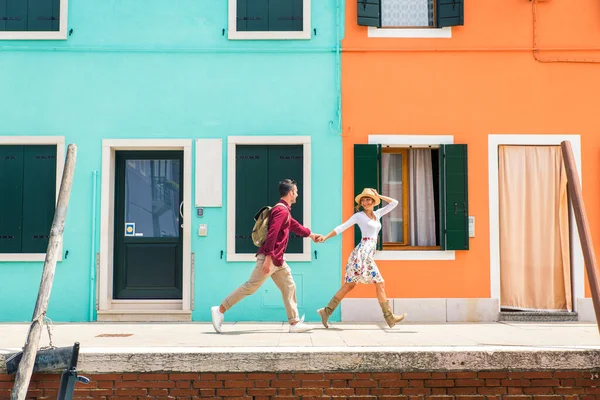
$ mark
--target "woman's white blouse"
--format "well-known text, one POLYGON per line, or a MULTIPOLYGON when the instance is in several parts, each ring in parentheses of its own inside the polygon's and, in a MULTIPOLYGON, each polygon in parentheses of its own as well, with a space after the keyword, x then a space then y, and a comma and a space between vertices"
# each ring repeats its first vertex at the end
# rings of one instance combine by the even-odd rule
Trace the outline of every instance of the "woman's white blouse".
POLYGON ((355 224, 358 224, 361 230, 362 238, 371 238, 376 239, 381 227, 380 219, 384 215, 390 212, 398 205, 398 201, 392 198, 392 201, 384 207, 374 211, 376 217, 376 221, 370 218, 362 211, 354 214, 345 222, 334 229, 336 236, 355 224))

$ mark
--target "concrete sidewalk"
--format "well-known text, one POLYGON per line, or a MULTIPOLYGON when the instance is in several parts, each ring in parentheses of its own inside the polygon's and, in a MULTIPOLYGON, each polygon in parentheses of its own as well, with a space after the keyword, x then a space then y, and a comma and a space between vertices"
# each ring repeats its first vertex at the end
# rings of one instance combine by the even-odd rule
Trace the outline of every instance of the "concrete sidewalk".
MULTIPOLYGON (((400 367, 406 370, 525 369, 580 369, 600 366, 600 336, 596 324, 584 323, 524 323, 520 322, 443 324, 402 323, 392 329, 377 323, 354 324, 336 323, 329 330, 319 327, 308 333, 289 334, 287 323, 226 323, 222 334, 216 334, 210 323, 73 323, 52 325, 53 344, 58 347, 70 346, 77 340, 81 345, 81 369, 90 372, 223 371, 284 371, 293 366, 293 370, 313 371, 318 370, 383 370, 400 367)), ((4 355, 17 351, 23 346, 29 324, 0 324, 0 374, 4 367, 4 355)), ((44 329, 40 345, 46 347, 49 343, 47 333, 44 329)))

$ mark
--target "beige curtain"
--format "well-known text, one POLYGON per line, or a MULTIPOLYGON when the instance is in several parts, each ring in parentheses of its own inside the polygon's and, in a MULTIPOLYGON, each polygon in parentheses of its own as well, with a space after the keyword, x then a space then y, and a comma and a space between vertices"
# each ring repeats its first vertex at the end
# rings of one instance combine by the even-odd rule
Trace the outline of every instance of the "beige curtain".
POLYGON ((499 153, 500 240, 501 307, 507 309, 534 311, 543 311, 572 310, 567 185, 566 172, 563 164, 560 146, 500 146, 499 153))
POLYGON ((398 206, 389 213, 384 215, 382 223, 383 235, 383 242, 402 242, 405 240, 404 235, 403 225, 406 221, 403 221, 403 191, 406 187, 406 183, 402 181, 403 172, 402 168, 403 162, 403 154, 383 153, 382 162, 382 194, 398 200, 399 202, 398 206))
POLYGON ((435 204, 433 186, 432 154, 430 149, 411 149, 409 153, 409 174, 410 190, 409 202, 410 222, 409 229, 411 246, 436 246, 436 235, 435 204))

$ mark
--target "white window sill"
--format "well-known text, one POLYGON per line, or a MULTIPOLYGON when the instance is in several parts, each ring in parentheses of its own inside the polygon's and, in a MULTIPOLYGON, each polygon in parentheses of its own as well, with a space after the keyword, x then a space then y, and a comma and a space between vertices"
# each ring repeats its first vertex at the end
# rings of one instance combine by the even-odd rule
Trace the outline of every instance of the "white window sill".
MULTIPOLYGON (((256 262, 256 258, 254 254, 227 254, 227 262, 256 262)), ((311 262, 311 257, 310 253, 304 253, 302 254, 285 254, 285 262, 311 262)))
POLYGON ((311 34, 310 30, 303 31, 283 32, 258 32, 242 31, 230 30, 228 33, 228 39, 231 40, 306 40, 311 39, 311 34))
POLYGON ((386 28, 368 27, 368 37, 377 38, 452 38, 452 32, 451 27, 438 28, 432 29, 413 29, 391 28, 386 28))
MULTIPOLYGON (((5 253, 0 255, 0 262, 45 262, 46 253, 5 253)), ((62 261, 62 254, 59 254, 57 261, 62 261)))
POLYGON ((401 251, 376 251, 375 256, 374 255, 375 260, 455 260, 455 251, 452 250, 448 251, 429 251, 417 250, 413 251, 409 250, 403 250, 401 251))
POLYGON ((8 31, 0 32, 0 40, 67 40, 67 36, 66 31, 36 32, 9 31, 8 31))

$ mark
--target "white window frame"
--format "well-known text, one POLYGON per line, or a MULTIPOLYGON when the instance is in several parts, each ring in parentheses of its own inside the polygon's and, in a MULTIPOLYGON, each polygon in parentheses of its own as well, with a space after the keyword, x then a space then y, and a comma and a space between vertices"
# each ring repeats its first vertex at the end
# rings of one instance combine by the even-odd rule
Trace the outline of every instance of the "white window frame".
MULTIPOLYGON (((57 149, 56 154, 56 194, 55 201, 57 201, 59 193, 61 180, 63 172, 65 159, 65 136, 0 136, 0 145, 56 145, 57 149)), ((0 253, 0 262, 43 262, 47 253, 0 253)), ((62 245, 58 252, 59 256, 58 261, 62 261, 62 245)))
MULTIPOLYGON (((386 145, 397 147, 422 146, 438 146, 442 144, 454 144, 454 137, 451 135, 376 135, 368 135, 368 143, 386 145)), ((375 260, 455 260, 455 250, 378 250, 375 254, 375 260)))
POLYGON ((278 40, 285 39, 294 40, 311 39, 311 0, 303 0, 303 31, 255 31, 251 32, 245 31, 237 31, 237 0, 228 0, 228 39, 233 40, 278 40))
POLYGON ((433 28, 379 28, 370 26, 368 29, 368 37, 371 38, 448 38, 446 39, 452 38, 452 31, 451 27, 433 28))
MULTIPOLYGON (((236 192, 236 145, 303 145, 303 185, 300 189, 303 199, 303 225, 310 229, 311 225, 311 136, 228 136, 228 156, 227 167, 228 171, 227 180, 227 262, 255 262, 255 254, 243 254, 235 252, 236 192)), ((295 262, 302 261, 306 262, 311 261, 311 241, 307 239, 303 239, 303 252, 298 254, 285 254, 285 260, 295 262)))
MULTIPOLYGON (((500 227, 499 204, 499 176, 498 153, 500 145, 527 145, 531 146, 558 145, 563 141, 567 140, 571 143, 577 170, 581 182, 583 182, 581 171, 581 140, 580 135, 508 134, 489 134, 488 140, 489 186, 490 248, 490 286, 491 298, 500 299, 501 290, 500 283, 500 227)), ((577 311, 577 300, 585 297, 584 286, 584 261, 580 238, 578 233, 577 226, 571 204, 569 204, 570 224, 570 240, 572 281, 573 310, 577 311)))
POLYGON ((60 4, 59 31, 0 31, 0 40, 67 40, 68 0, 60 0, 60 4))

